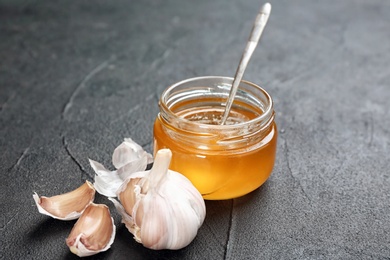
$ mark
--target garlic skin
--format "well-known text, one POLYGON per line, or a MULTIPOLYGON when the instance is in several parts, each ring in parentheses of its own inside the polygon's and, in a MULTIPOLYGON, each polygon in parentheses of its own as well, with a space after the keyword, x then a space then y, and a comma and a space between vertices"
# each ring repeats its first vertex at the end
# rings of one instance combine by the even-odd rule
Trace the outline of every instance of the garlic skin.
POLYGON ((95 172, 95 178, 94 187, 99 193, 108 197, 116 197, 116 192, 123 183, 133 172, 144 171, 149 163, 153 162, 152 155, 144 151, 142 147, 129 138, 125 138, 123 143, 118 146, 114 151, 112 158, 113 164, 117 170, 113 171, 107 170, 103 165, 93 160, 89 160, 91 166, 95 172))
POLYGON ((153 158, 152 155, 143 150, 144 149, 130 138, 124 138, 124 142, 123 142, 114 150, 112 158, 113 165, 118 169, 122 168, 130 163, 133 164, 140 160, 142 159, 140 158, 146 158, 148 164, 153 162, 153 158))
POLYGON ((121 203, 114 199, 110 199, 114 204, 119 212, 122 216, 122 221, 134 236, 135 240, 148 248, 157 250, 162 249, 180 249, 188 245, 195 237, 204 220, 206 212, 204 200, 199 192, 187 178, 181 174, 174 171, 168 170, 172 154, 169 149, 162 149, 157 152, 153 167, 150 171, 138 172, 130 176, 123 184, 118 191, 117 195, 121 203))
POLYGON ((87 207, 89 205, 93 202, 95 195, 95 190, 92 184, 88 181, 87 181, 78 188, 70 192, 50 197, 43 196, 39 197, 37 193, 33 193, 33 198, 40 213, 61 220, 71 220, 79 218, 80 216, 87 207))
POLYGON ((81 257, 89 256, 108 250, 114 241, 116 230, 113 219, 110 214, 109 208, 103 204, 97 204, 91 203, 86 209, 75 224, 66 241, 67 246, 69 247, 71 252, 81 257))

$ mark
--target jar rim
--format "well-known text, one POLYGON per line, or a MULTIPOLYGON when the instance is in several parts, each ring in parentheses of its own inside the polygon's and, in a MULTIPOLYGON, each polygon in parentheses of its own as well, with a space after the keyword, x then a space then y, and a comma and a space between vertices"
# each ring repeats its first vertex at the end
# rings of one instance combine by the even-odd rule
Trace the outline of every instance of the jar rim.
POLYGON ((161 109, 170 116, 183 123, 193 125, 201 128, 216 129, 220 130, 225 129, 227 130, 263 122, 264 120, 268 121, 269 119, 273 117, 273 102, 272 98, 267 91, 266 92, 263 88, 256 84, 246 80, 242 80, 241 82, 262 92, 266 98, 268 102, 265 107, 265 109, 262 114, 254 118, 247 121, 241 122, 235 124, 223 125, 216 125, 201 123, 194 121, 189 120, 185 118, 179 116, 171 110, 168 106, 166 102, 169 97, 168 95, 177 87, 190 82, 202 80, 213 80, 221 79, 221 83, 230 83, 230 87, 234 79, 232 77, 218 76, 200 76, 186 79, 173 84, 164 90, 161 95, 159 102, 160 109, 161 109))

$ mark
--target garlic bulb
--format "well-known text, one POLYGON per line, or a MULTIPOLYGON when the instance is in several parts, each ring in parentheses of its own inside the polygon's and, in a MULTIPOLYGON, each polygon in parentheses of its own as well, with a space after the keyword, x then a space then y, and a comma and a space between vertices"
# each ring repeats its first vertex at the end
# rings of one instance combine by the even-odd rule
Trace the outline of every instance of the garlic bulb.
POLYGON ((129 138, 125 138, 123 143, 117 147, 114 151, 112 159, 114 167, 118 170, 112 171, 107 170, 102 164, 92 160, 89 160, 91 166, 96 173, 94 186, 99 193, 108 197, 115 197, 117 189, 121 186, 125 179, 131 175, 132 173, 145 170, 148 164, 152 162, 153 160, 151 155, 144 151, 142 147, 129 138))
POLYGON ((70 220, 77 219, 83 212, 87 206, 93 202, 95 194, 95 190, 92 184, 88 181, 87 181, 78 188, 70 192, 61 195, 57 195, 52 197, 44 197, 46 196, 39 197, 37 193, 33 193, 33 198, 40 213, 50 216, 56 219, 65 220, 70 220))
POLYGON ((116 228, 115 229, 114 221, 107 206, 102 204, 97 204, 91 203, 86 209, 77 221, 66 240, 66 243, 70 249, 71 252, 81 257, 90 256, 109 249, 114 240, 116 228))
POLYGON ((174 171, 168 170, 172 154, 169 149, 162 149, 157 152, 154 164, 150 171, 138 172, 131 175, 118 190, 117 195, 121 203, 114 199, 110 199, 114 204, 119 212, 122 216, 122 221, 133 235, 136 241, 142 243, 145 247, 153 249, 179 249, 188 245, 195 237, 204 220, 206 212, 204 200, 201 195, 188 179, 181 174, 174 171))

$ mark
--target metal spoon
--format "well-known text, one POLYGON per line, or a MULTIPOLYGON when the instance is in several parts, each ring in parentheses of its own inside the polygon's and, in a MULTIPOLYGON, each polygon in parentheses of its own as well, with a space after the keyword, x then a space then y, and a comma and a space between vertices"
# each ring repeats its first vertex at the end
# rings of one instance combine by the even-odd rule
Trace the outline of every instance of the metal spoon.
POLYGON ((248 41, 242 56, 235 75, 230 91, 228 100, 226 104, 224 113, 223 117, 221 121, 221 125, 225 124, 228 117, 239 85, 241 81, 246 68, 253 53, 256 47, 264 29, 268 20, 271 10, 271 4, 265 3, 261 8, 257 16, 255 21, 248 41))

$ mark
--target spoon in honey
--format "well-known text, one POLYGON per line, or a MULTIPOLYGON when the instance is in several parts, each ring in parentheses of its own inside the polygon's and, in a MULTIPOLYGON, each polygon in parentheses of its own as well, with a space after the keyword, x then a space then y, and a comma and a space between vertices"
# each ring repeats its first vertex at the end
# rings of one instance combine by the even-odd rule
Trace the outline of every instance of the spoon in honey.
POLYGON ((257 16, 255 21, 247 44, 243 53, 234 78, 230 91, 228 100, 226 104, 224 113, 220 124, 223 125, 225 124, 228 117, 238 88, 250 59, 256 47, 264 29, 268 20, 271 10, 271 4, 266 2, 261 8, 257 16))

